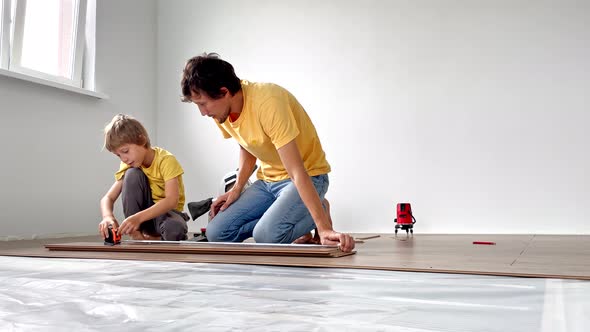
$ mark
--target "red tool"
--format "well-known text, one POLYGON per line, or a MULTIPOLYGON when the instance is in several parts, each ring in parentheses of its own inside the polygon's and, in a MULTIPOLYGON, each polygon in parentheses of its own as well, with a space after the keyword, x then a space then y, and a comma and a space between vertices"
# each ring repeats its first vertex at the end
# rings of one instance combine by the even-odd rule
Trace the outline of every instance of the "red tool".
POLYGON ((493 245, 497 244, 495 242, 483 241, 473 241, 473 244, 476 245, 493 245))
POLYGON ((413 235, 413 226, 416 222, 416 220, 413 216, 410 203, 397 203, 397 217, 395 220, 396 225, 395 226, 395 234, 397 234, 399 229, 405 230, 408 235, 408 231, 413 235))
POLYGON ((117 234, 117 230, 115 229, 113 229, 112 225, 109 225, 107 230, 108 232, 108 237, 104 239, 104 244, 107 245, 113 245, 120 244, 121 242, 121 236, 117 234))
POLYGON ((201 234, 194 233, 194 236, 192 240, 190 241, 199 242, 208 242, 206 235, 206 228, 201 228, 201 234))

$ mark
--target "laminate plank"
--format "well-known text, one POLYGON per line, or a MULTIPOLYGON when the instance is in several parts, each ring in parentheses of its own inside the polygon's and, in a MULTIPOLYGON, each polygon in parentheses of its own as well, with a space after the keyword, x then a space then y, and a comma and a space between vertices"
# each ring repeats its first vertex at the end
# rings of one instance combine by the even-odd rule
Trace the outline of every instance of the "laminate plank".
POLYGON ((49 244, 44 246, 51 251, 84 251, 152 253, 198 254, 223 254, 246 255, 285 256, 318 257, 340 257, 353 254, 356 252, 345 253, 339 250, 337 246, 301 245, 296 245, 237 243, 182 242, 146 241, 132 241, 118 245, 109 246, 102 243, 88 242, 77 242, 71 243, 49 244))

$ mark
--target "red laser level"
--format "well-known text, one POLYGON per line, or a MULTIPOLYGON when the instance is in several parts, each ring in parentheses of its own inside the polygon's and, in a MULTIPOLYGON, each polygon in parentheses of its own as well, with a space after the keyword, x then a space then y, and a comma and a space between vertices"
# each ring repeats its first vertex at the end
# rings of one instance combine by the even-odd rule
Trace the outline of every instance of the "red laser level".
POLYGON ((416 220, 413 216, 410 203, 397 203, 397 217, 395 220, 396 225, 395 226, 395 234, 397 234, 399 229, 405 230, 408 235, 408 231, 413 235, 413 226, 416 222, 416 220))

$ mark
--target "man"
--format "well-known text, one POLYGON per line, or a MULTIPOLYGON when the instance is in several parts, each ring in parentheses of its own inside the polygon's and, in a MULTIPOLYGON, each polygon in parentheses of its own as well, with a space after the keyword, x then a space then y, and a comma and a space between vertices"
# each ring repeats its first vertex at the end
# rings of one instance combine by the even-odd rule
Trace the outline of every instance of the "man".
POLYGON ((338 244, 343 252, 350 252, 354 247, 354 241, 350 235, 334 231, 329 215, 324 209, 323 202, 328 207, 324 197, 329 185, 328 174, 331 170, 314 126, 306 112, 292 94, 278 85, 267 83, 254 83, 238 79, 231 64, 219 58, 218 54, 212 53, 191 58, 186 62, 181 83, 183 101, 195 103, 203 116, 212 117, 226 139, 232 137, 240 144, 239 169, 237 182, 230 191, 218 197, 211 208, 212 219, 207 228, 207 236, 210 241, 239 242, 253 236, 257 243, 299 243, 311 239, 311 231, 315 228, 320 242, 325 245, 338 244), (250 174, 253 170, 257 159, 261 162, 257 175, 259 180, 242 192, 250 174))

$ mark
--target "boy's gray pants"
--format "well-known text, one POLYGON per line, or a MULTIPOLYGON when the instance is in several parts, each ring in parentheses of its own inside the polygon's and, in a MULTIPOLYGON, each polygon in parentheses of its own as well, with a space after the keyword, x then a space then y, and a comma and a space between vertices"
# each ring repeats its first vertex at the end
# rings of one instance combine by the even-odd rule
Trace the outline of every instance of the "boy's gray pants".
MULTIPOLYGON (((122 197, 123 211, 126 218, 150 207, 155 204, 153 203, 148 177, 138 168, 129 168, 125 173, 123 179, 122 197)), ((171 210, 166 213, 153 219, 145 221, 141 224, 139 230, 153 236, 161 236, 161 240, 172 241, 186 240, 188 228, 186 222, 190 219, 186 213, 175 210, 171 210)))

